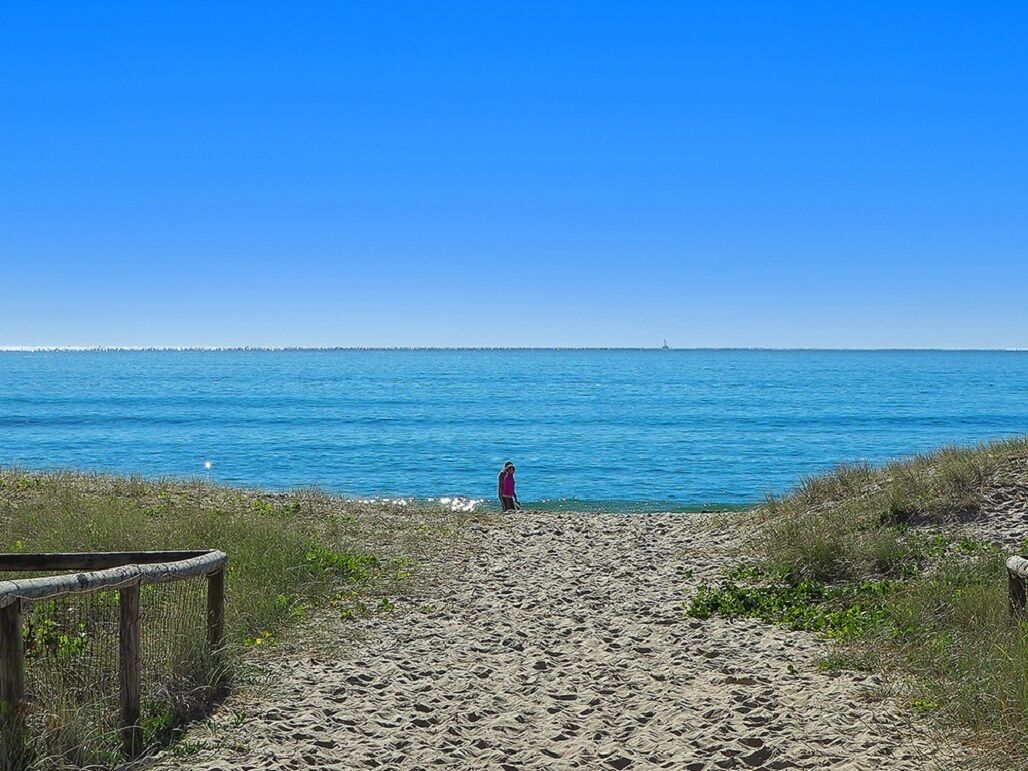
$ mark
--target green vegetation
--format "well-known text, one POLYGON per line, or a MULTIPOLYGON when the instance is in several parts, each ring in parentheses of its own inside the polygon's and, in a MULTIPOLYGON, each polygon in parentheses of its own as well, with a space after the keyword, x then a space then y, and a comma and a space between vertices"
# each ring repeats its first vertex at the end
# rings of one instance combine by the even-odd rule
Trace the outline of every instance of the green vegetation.
POLYGON ((1004 549, 968 535, 962 525, 983 513, 989 489, 1021 483, 1028 454, 1028 441, 1015 439, 971 449, 949 449, 881 467, 846 466, 824 476, 807 479, 789 496, 770 499, 750 517, 754 526, 749 544, 754 561, 727 571, 719 586, 701 586, 687 602, 687 612, 694 617, 750 617, 831 637, 840 645, 825 666, 864 668, 886 673, 915 713, 931 715, 942 726, 971 739, 979 753, 981 767, 1011 767, 1028 759, 1028 627, 1009 618, 1004 549))
POLYGON ((1028 456, 1028 441, 1019 440, 996 443, 975 449, 951 448, 890 464, 877 469, 865 465, 841 467, 831 474, 805 479, 794 493, 782 498, 770 497, 758 512, 760 528, 753 545, 770 570, 803 578, 826 581, 857 580, 870 576, 914 574, 924 569, 920 538, 911 539, 908 525, 952 526, 973 518, 980 510, 986 481, 1012 459, 1028 456))
MULTIPOLYGON (((768 585, 741 584, 729 579, 717 588, 701 586, 689 604, 688 613, 695 618, 708 618, 716 615, 726 617, 752 617, 798 630, 819 632, 836 639, 853 639, 884 620, 884 599, 888 595, 891 584, 887 582, 867 582, 856 585, 831 586, 815 581, 788 582, 768 585)), ((749 571, 754 578, 760 575, 759 571, 749 571)))
MULTIPOLYGON (((248 669, 240 666, 272 646, 332 644, 340 632, 324 622, 330 614, 344 622, 374 611, 393 611, 397 594, 416 595, 420 564, 454 538, 459 524, 470 515, 426 507, 344 500, 311 490, 272 494, 209 485, 66 473, 32 474, 0 469, 0 551, 26 552, 221 549, 228 554, 226 629, 230 645, 228 667, 215 667, 204 652, 204 582, 195 580, 144 587, 141 597, 144 690, 149 680, 154 686, 144 696, 144 732, 148 743, 166 742, 223 687, 248 669)), ((117 597, 112 591, 34 604, 27 612, 25 630, 28 683, 34 699, 28 725, 35 731, 35 767, 50 768, 113 764, 117 760, 116 703, 117 597)), ((27 574, 5 574, 1 578, 20 578, 27 574)))

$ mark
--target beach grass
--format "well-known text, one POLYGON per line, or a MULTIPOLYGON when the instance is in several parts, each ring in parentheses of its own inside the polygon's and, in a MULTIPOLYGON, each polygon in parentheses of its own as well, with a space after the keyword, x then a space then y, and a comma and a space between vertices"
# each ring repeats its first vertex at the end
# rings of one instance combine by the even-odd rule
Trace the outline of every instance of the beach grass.
MULTIPOLYGON (((196 651, 203 641, 202 582, 190 581, 158 586, 143 601, 153 603, 156 628, 148 629, 145 616, 141 633, 154 641, 143 647, 143 669, 163 667, 175 688, 166 688, 146 717, 147 741, 166 742, 202 702, 237 681, 248 660, 259 658, 261 650, 279 646, 312 645, 310 629, 331 629, 323 620, 332 614, 344 624, 366 613, 395 607, 396 593, 414 593, 423 561, 471 515, 423 505, 341 499, 313 489, 279 494, 212 485, 204 481, 182 482, 75 473, 32 473, 0 469, 0 552, 39 552, 219 549, 229 554, 226 596, 227 667, 208 667, 196 651), (173 635, 165 630, 189 630, 173 635)), ((110 731, 102 731, 99 702, 117 694, 98 694, 115 665, 116 634, 102 624, 113 608, 111 597, 96 595, 34 607, 30 635, 44 636, 27 641, 40 659, 30 677, 38 692, 69 693, 78 655, 79 669, 93 673, 98 682, 78 682, 85 701, 47 705, 48 737, 35 743, 35 768, 113 764, 116 754, 110 731), (51 672, 42 663, 62 663, 51 672)))
POLYGON ((985 513, 990 485, 1011 466, 1028 460, 1028 439, 1012 439, 970 448, 949 448, 875 468, 867 465, 845 466, 827 474, 806 479, 789 495, 768 498, 764 506, 750 513, 752 561, 727 570, 720 584, 701 586, 686 605, 692 616, 747 616, 828 636, 840 643, 830 665, 879 671, 914 712, 928 715, 950 736, 975 749, 980 767, 1006 768, 1028 761, 1028 627, 1012 620, 1008 610, 1005 560, 1011 551, 977 537, 965 525, 985 513))
POLYGON ((946 448, 876 468, 866 465, 842 466, 830 473, 805 479, 793 493, 782 497, 768 496, 765 505, 756 511, 760 526, 753 544, 765 565, 773 570, 808 579, 847 580, 902 574, 920 565, 919 537, 911 537, 911 526, 954 526, 972 520, 981 510, 987 479, 1010 460, 1028 456, 1028 440, 1016 439, 993 443, 974 448, 946 448))

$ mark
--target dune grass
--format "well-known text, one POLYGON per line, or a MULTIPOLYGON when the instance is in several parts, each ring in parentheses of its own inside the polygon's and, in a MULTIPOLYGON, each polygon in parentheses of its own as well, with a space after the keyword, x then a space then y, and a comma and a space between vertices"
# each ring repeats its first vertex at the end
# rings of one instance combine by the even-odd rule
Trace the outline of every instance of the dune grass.
MULTIPOLYGON (((429 507, 344 500, 311 489, 278 494, 216 486, 201 482, 178 482, 68 473, 29 473, 0 469, 0 551, 25 552, 220 549, 229 554, 226 597, 227 667, 206 667, 197 647, 203 643, 202 582, 190 581, 161 585, 143 598, 154 611, 142 621, 144 669, 162 677, 146 711, 144 727, 151 742, 167 741, 197 706, 233 681, 241 664, 262 649, 279 645, 309 645, 308 632, 335 628, 324 620, 333 614, 343 625, 374 609, 394 609, 397 593, 414 593, 421 565, 470 515, 429 507), (186 630, 172 637, 168 629, 186 630)), ((110 717, 109 699, 115 658, 116 639, 109 616, 117 598, 111 593, 36 605, 28 627, 29 681, 54 704, 38 704, 37 725, 47 724, 47 738, 35 743, 34 767, 51 768, 113 764, 117 754, 109 731, 100 724, 110 717), (66 697, 74 679, 84 697, 73 704, 66 697), (77 674, 78 669, 98 680, 91 684, 77 674)))
POLYGON ((720 584, 700 587, 686 606, 691 616, 748 616, 825 635, 840 642, 831 665, 882 671, 914 711, 933 716, 937 725, 977 749, 980 768, 1006 768, 1028 761, 1028 626, 1012 622, 1007 608, 1006 550, 971 536, 963 525, 981 514, 992 479, 1011 464, 1028 459, 1028 440, 1016 439, 970 448, 949 448, 875 468, 865 465, 842 467, 828 474, 806 479, 789 495, 771 498, 750 517, 754 525, 749 543, 753 561, 728 570, 720 584))

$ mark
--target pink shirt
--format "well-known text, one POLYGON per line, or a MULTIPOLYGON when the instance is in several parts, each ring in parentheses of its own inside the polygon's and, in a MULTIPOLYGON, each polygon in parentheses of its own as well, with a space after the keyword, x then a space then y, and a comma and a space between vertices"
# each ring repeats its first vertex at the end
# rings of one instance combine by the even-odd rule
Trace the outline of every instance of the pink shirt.
POLYGON ((507 474, 503 476, 501 483, 501 494, 505 497, 513 497, 515 494, 515 482, 513 474, 507 474))

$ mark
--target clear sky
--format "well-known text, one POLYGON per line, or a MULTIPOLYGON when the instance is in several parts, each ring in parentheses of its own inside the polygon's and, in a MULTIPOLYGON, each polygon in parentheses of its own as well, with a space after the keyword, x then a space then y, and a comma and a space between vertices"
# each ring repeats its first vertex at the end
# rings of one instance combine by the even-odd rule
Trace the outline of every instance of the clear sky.
POLYGON ((0 345, 630 345, 820 347, 1028 347, 1028 3, 966 2, 517 2, 41 3, 0 0, 0 345))

